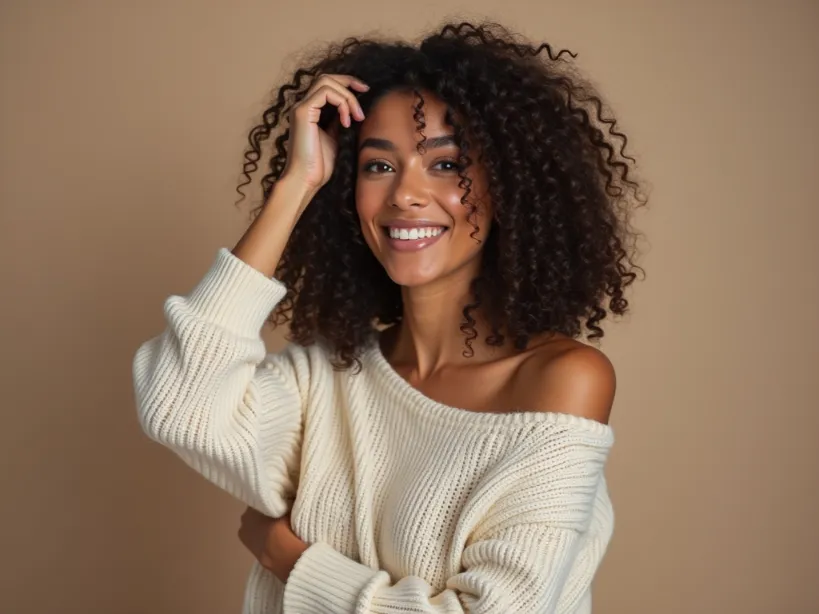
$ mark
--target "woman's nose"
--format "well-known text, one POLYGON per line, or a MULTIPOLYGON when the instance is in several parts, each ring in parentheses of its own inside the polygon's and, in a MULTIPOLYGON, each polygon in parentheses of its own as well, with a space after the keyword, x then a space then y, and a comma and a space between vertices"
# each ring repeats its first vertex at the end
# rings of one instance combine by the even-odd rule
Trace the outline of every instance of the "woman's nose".
POLYGON ((424 176, 424 170, 418 164, 419 168, 403 168, 396 180, 396 185, 392 195, 392 206, 404 210, 412 208, 421 208, 426 207, 429 202, 428 188, 424 176))

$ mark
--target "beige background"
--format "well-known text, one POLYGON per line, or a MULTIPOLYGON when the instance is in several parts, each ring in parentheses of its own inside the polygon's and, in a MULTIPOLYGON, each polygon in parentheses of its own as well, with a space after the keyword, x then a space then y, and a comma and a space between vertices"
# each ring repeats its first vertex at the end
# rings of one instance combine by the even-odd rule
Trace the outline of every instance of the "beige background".
POLYGON ((4 0, 0 12, 0 172, 0 261, 2 265, 2 423, 0 611, 5 613, 202 614, 238 612, 250 558, 234 536, 242 508, 140 434, 133 409, 130 362, 137 345, 162 329, 162 302, 169 293, 186 293, 211 262, 218 245, 232 246, 247 219, 231 205, 246 131, 280 74, 283 59, 304 45, 379 28, 412 37, 447 14, 496 17, 527 34, 579 52, 579 64, 599 83, 617 112, 653 185, 651 209, 636 220, 652 241, 644 262, 650 277, 635 291, 633 316, 612 327, 602 347, 618 366, 619 390, 612 422, 618 439, 608 472, 617 514, 615 537, 596 584, 596 614, 765 614, 819 612, 819 348, 819 207, 814 180, 819 170, 819 5, 808 1, 646 1, 408 2, 124 2, 4 0))

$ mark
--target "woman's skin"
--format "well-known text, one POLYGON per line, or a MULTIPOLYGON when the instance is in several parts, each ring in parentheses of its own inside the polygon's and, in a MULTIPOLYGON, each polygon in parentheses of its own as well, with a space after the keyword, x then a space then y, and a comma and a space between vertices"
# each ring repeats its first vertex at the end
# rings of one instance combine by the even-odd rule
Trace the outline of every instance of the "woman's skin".
MULTIPOLYGON (((233 250, 234 255, 272 277, 297 219, 331 175, 337 146, 334 137, 317 126, 322 106, 333 103, 339 111, 341 130, 360 120, 356 205, 364 239, 391 279, 402 287, 403 322, 382 334, 382 351, 398 373, 426 395, 448 405, 475 411, 504 411, 514 407, 537 411, 570 411, 607 424, 614 395, 615 379, 611 362, 597 349, 560 334, 533 337, 527 350, 520 352, 509 345, 490 347, 475 341, 473 357, 463 357, 464 339, 460 328, 463 305, 470 300, 470 282, 478 274, 483 243, 492 224, 492 203, 488 200, 485 173, 474 161, 467 174, 472 181, 469 199, 479 207, 473 219, 480 229, 473 239, 457 171, 457 147, 445 138, 454 134, 444 121, 445 104, 429 92, 424 92, 427 149, 420 155, 416 146, 420 137, 413 114, 414 93, 389 92, 373 106, 366 119, 351 90, 365 91, 368 86, 347 75, 322 75, 290 115, 292 150, 285 169, 263 210, 233 250), (417 224, 441 234, 404 242, 390 237, 388 229, 417 224)), ((284 582, 307 545, 291 531, 288 515, 274 520, 250 508, 243 514, 239 537, 258 560, 284 582)), ((484 319, 476 312, 476 329, 481 330, 484 319)))
POLYGON ((241 541, 261 564, 265 568, 285 583, 296 562, 309 545, 298 537, 291 529, 289 514, 277 519, 271 518, 248 506, 241 518, 241 524, 238 534, 241 541))
POLYGON ((472 181, 469 199, 479 204, 475 221, 479 229, 474 239, 470 234, 475 230, 467 218, 468 208, 460 201, 465 191, 459 187, 458 150, 454 142, 437 144, 436 139, 453 136, 454 130, 444 124, 445 105, 429 93, 423 91, 426 145, 424 154, 418 154, 417 144, 420 139, 413 113, 416 100, 413 93, 386 94, 371 110, 359 133, 359 147, 356 204, 365 240, 392 280, 402 288, 404 319, 393 350, 418 367, 412 379, 424 380, 443 366, 474 360, 462 357, 463 335, 458 327, 463 319, 462 308, 470 300, 469 283, 478 274, 483 242, 489 233, 492 217, 491 204, 486 196, 486 180, 481 168, 473 164, 468 175, 472 181), (438 226, 443 228, 441 236, 426 240, 428 247, 406 251, 398 248, 408 243, 390 240, 384 227, 402 222, 421 222, 425 227, 438 226))

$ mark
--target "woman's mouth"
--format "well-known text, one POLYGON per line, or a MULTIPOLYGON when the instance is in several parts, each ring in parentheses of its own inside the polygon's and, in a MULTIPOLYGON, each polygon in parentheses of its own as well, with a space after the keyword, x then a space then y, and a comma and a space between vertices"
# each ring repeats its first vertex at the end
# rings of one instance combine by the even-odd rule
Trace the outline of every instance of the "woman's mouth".
POLYGON ((426 248, 438 241, 448 228, 443 226, 406 227, 387 226, 383 228, 388 240, 388 244, 392 248, 398 251, 417 251, 426 248))

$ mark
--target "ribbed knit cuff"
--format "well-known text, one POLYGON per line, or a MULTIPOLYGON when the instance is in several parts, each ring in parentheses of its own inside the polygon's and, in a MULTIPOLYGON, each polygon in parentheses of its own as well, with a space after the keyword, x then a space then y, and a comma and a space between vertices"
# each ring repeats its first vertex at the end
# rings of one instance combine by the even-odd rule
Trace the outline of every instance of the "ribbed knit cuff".
POLYGON ((258 336, 265 321, 275 307, 286 295, 286 286, 278 280, 267 277, 262 273, 235 256, 227 248, 220 248, 210 269, 196 286, 186 299, 188 306, 207 321, 221 326, 242 336, 258 336))
POLYGON ((390 582, 389 574, 385 571, 372 569, 345 556, 323 542, 315 542, 299 558, 289 576, 284 590, 283 611, 289 614, 336 614, 340 612, 352 612, 369 600, 373 591, 377 588, 390 582))

